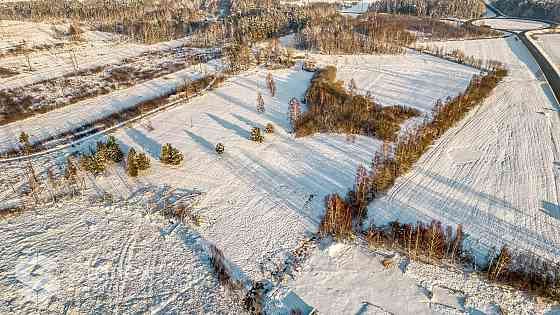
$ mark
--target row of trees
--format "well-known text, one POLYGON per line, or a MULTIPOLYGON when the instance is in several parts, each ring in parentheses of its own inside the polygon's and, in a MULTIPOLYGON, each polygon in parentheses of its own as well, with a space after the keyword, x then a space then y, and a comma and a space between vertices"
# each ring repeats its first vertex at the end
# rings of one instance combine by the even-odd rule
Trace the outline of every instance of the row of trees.
POLYGON ((421 16, 438 17, 454 17, 470 19, 479 17, 484 14, 486 9, 483 2, 476 0, 391 0, 382 0, 380 1, 376 1, 370 4, 369 11, 382 12, 396 14, 408 14, 421 16))
POLYGON ((542 1, 534 0, 496 0, 491 3, 501 11, 508 15, 552 20, 560 22, 560 2, 552 0, 546 0, 542 1))
POLYGON ((392 23, 387 19, 377 19, 374 15, 365 20, 362 19, 358 20, 349 16, 344 16, 337 13, 309 24, 296 35, 295 39, 299 48, 308 50, 313 49, 329 54, 352 53, 402 53, 405 51, 404 46, 407 46, 415 42, 416 36, 405 29, 403 24, 392 23))
POLYGON ((23 20, 29 20, 41 22, 56 20, 71 20, 85 23, 99 30, 124 34, 136 40, 149 43, 181 37, 206 25, 205 17, 214 10, 205 6, 206 0, 130 0, 126 1, 112 0, 99 1, 95 0, 51 0, 47 1, 23 1, 7 3, 0 5, 0 19, 23 20))

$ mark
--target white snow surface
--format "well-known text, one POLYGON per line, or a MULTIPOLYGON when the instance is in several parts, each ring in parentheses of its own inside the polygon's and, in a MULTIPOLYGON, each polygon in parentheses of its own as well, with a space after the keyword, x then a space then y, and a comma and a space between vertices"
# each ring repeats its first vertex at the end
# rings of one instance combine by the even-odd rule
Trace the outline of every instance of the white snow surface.
POLYGON ((379 224, 397 219, 403 222, 429 221, 436 219, 451 225, 462 224, 471 241, 472 251, 483 256, 489 248, 506 244, 515 250, 526 250, 553 261, 560 261, 560 234, 558 228, 560 221, 558 170, 560 123, 558 114, 559 106, 555 101, 550 87, 539 73, 538 66, 523 44, 511 37, 502 39, 480 40, 440 43, 450 49, 459 48, 469 55, 502 61, 510 70, 510 74, 481 106, 474 110, 454 128, 445 133, 418 162, 410 173, 399 178, 387 196, 373 203, 369 208, 370 219, 379 224))
POLYGON ((120 314, 243 314, 236 301, 232 301, 228 293, 219 283, 210 266, 204 247, 205 241, 196 233, 181 225, 173 227, 160 217, 148 217, 143 214, 143 207, 131 203, 108 206, 75 199, 52 206, 46 206, 34 211, 30 211, 0 224, 3 245, 0 249, 0 289, 2 296, 0 307, 0 314, 89 314, 93 313, 120 314), (30 288, 34 283, 36 288, 48 288, 40 295, 34 295, 30 288), (26 269, 20 271, 23 262, 26 269), (29 272, 31 278, 26 277, 29 272))
MULTIPOLYGON (((190 38, 185 38, 149 45, 144 45, 121 41, 111 34, 93 31, 87 31, 84 36, 85 40, 80 42, 64 42, 65 46, 50 49, 46 51, 42 50, 28 54, 32 68, 31 71, 27 70, 17 75, 0 80, 0 90, 16 88, 74 73, 76 69, 72 60, 75 58, 79 71, 88 70, 107 65, 120 63, 127 58, 136 57, 146 53, 171 49, 188 44, 190 38)), ((63 41, 53 38, 52 31, 49 25, 24 22, 8 21, 0 21, 0 30, 7 29, 6 33, 11 35, 0 40, 0 49, 10 47, 23 41, 36 45, 62 43, 63 41), (19 32, 20 27, 23 33, 19 32), (26 33, 27 29, 32 30, 26 33)), ((0 58, 0 67, 11 69, 28 69, 28 63, 25 54, 0 58)))
POLYGON ((542 33, 544 34, 535 33, 535 37, 531 36, 530 37, 544 53, 551 63, 555 67, 558 72, 560 72, 560 33, 542 33))
POLYGON ((337 67, 337 79, 346 82, 346 87, 352 79, 357 83, 358 93, 365 94, 369 91, 376 101, 385 106, 402 105, 415 108, 424 112, 430 112, 438 98, 444 100, 449 96, 453 97, 465 91, 473 75, 478 74, 479 70, 469 67, 460 65, 427 55, 417 53, 409 50, 406 55, 357 55, 345 56, 311 55, 316 60, 320 66, 333 65, 337 67))
POLYGON ((118 90, 108 94, 91 98, 41 114, 36 115, 27 119, 17 121, 0 127, 0 151, 6 151, 17 146, 17 135, 24 131, 29 134, 33 135, 32 142, 40 141, 70 131, 119 111, 136 106, 142 102, 151 100, 170 93, 186 82, 195 80, 203 77, 205 73, 213 73, 222 66, 221 60, 214 60, 206 64, 195 65, 168 75, 145 82, 123 90, 118 90))
POLYGON ((473 23, 476 25, 486 25, 492 28, 497 29, 508 30, 516 32, 539 29, 550 26, 548 23, 541 22, 528 20, 519 19, 503 18, 494 18, 492 19, 488 19, 478 20, 473 23))

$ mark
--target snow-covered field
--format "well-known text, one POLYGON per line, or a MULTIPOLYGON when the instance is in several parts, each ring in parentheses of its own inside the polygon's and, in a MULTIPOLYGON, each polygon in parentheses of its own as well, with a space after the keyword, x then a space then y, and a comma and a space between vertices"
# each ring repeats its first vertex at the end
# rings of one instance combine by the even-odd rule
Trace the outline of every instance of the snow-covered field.
POLYGON ((412 107, 424 112, 429 112, 438 98, 443 100, 449 96, 453 97, 464 91, 473 75, 480 72, 476 69, 466 66, 462 66, 434 57, 410 51, 404 56, 376 55, 340 56, 316 55, 312 56, 320 66, 335 65, 338 69, 337 78, 348 83, 353 79, 356 83, 360 94, 365 94, 369 91, 374 98, 384 106, 401 105, 412 107))
MULTIPOLYGON (((20 88, 34 83, 64 76, 75 72, 77 67, 80 71, 92 69, 112 64, 118 64, 128 58, 138 57, 143 54, 167 50, 183 46, 189 42, 188 38, 159 43, 151 45, 144 45, 121 41, 113 35, 107 33, 86 31, 84 35, 84 41, 72 42, 64 41, 64 45, 33 52, 0 58, 0 67, 17 71, 19 74, 8 78, 0 79, 0 90, 20 88), (28 68, 31 63, 31 69, 28 68)), ((48 30, 39 33, 32 31, 27 35, 17 32, 17 27, 22 26, 24 30, 28 28, 35 29, 36 23, 5 21, 0 21, 9 26, 11 36, 5 42, 3 37, 0 45, 11 46, 19 43, 33 41, 39 43, 60 40, 53 38, 51 29, 45 26, 48 30)))
POLYGON ((495 284, 491 284, 475 274, 452 268, 444 268, 414 261, 410 261, 390 251, 373 251, 363 246, 352 245, 323 241, 318 247, 314 248, 310 257, 302 267, 280 292, 291 292, 299 297, 309 306, 315 308, 322 314, 473 314, 555 314, 549 303, 537 303, 534 298, 495 284), (393 263, 388 269, 384 267, 382 262, 387 259, 393 263))
POLYGON ((472 250, 476 253, 483 253, 490 248, 508 244, 514 249, 533 251, 536 255, 560 262, 560 240, 558 227, 560 223, 560 202, 558 172, 560 123, 558 114, 559 106, 554 100, 549 86, 539 72, 539 67, 522 43, 511 38, 441 43, 449 49, 459 48, 467 54, 486 59, 497 59, 510 68, 510 75, 497 88, 488 100, 454 128, 448 131, 421 159, 410 173, 400 178, 386 197, 371 205, 369 209, 370 215, 378 224, 399 218, 401 222, 429 221, 435 218, 447 224, 463 224, 464 231, 470 235, 472 250))
POLYGON ((538 29, 550 26, 549 24, 541 22, 535 21, 517 19, 503 18, 495 18, 493 19, 487 19, 479 20, 474 22, 475 25, 486 25, 492 28, 497 29, 508 30, 516 32, 538 29))
POLYGON ((92 203, 86 200, 76 200, 24 213, 20 216, 0 224, 3 245, 0 249, 0 290, 2 294, 0 305, 0 314, 89 314, 93 313, 104 314, 243 314, 237 301, 232 301, 211 270, 204 247, 205 242, 197 233, 182 226, 173 227, 160 218, 143 216, 143 206, 132 202, 110 206, 92 203), (35 292, 32 288, 44 288, 35 292))
POLYGON ((150 100, 169 93, 188 82, 203 77, 206 73, 210 74, 215 72, 222 65, 218 59, 205 64, 195 65, 168 75, 142 83, 126 89, 118 90, 108 94, 90 98, 46 113, 37 115, 27 119, 0 126, 0 151, 6 151, 17 146, 17 135, 23 132, 33 135, 32 141, 39 141, 70 131, 116 112, 135 106, 142 102, 150 100))
POLYGON ((530 37, 532 38, 545 54, 550 61, 557 69, 558 72, 560 68, 560 33, 545 33, 541 34, 537 33, 535 35, 530 37))

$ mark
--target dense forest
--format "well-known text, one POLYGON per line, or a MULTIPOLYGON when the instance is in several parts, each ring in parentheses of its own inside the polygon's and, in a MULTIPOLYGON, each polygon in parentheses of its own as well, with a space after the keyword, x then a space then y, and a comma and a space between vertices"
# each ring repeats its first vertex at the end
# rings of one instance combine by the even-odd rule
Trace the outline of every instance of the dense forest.
POLYGON ((524 0, 495 0, 492 4, 501 11, 507 15, 525 17, 545 19, 552 20, 560 22, 560 2, 550 0, 546 1, 524 0))
POLYGON ((421 16, 440 17, 476 18, 481 16, 485 11, 485 6, 480 0, 458 0, 454 1, 440 0, 381 0, 371 3, 369 10, 372 11, 399 14, 405 14, 421 16))

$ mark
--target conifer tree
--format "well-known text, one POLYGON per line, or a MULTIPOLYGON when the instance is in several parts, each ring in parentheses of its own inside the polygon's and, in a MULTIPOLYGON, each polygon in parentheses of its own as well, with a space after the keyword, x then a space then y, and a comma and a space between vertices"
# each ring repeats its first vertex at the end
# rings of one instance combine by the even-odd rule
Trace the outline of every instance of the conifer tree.
POLYGON ((259 90, 257 93, 257 112, 260 113, 264 113, 265 111, 265 109, 264 100, 262 95, 259 90))
POLYGON ((257 127, 253 127, 251 131, 251 140, 256 142, 261 143, 264 141, 264 137, 262 136, 261 129, 257 127))
POLYGON ((215 148, 216 152, 220 155, 224 153, 225 149, 224 145, 222 143, 218 143, 215 148))
POLYGON ((138 175, 137 157, 136 152, 134 148, 130 148, 128 153, 127 160, 127 172, 129 176, 133 177, 137 177, 138 175))
POLYGON ((138 154, 137 155, 136 160, 136 164, 138 168, 138 170, 146 170, 150 168, 150 161, 146 153, 142 152, 138 154))

